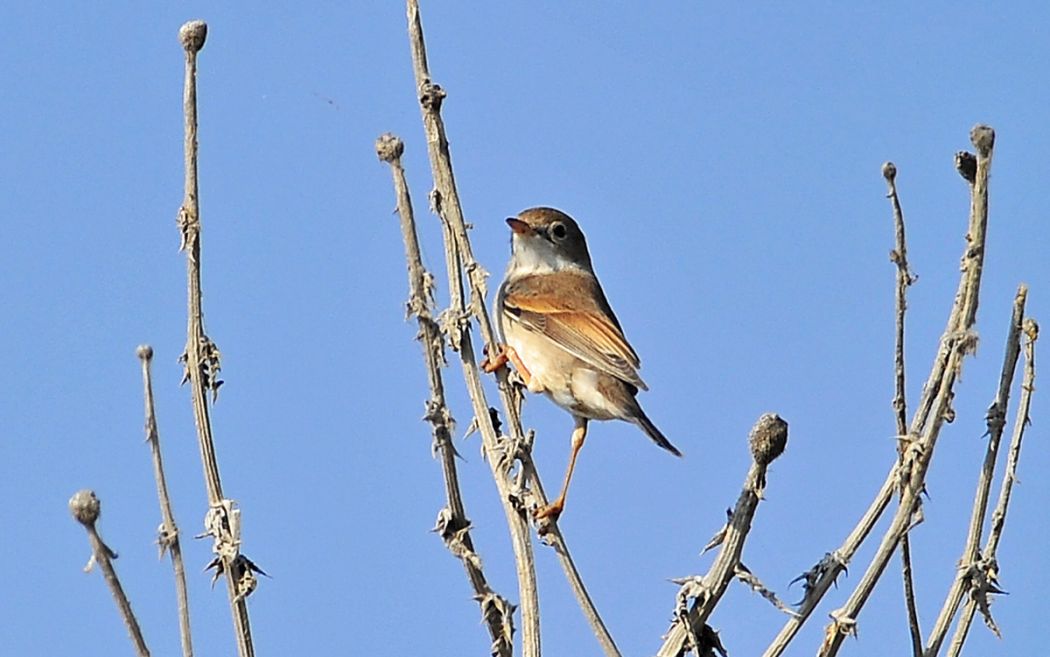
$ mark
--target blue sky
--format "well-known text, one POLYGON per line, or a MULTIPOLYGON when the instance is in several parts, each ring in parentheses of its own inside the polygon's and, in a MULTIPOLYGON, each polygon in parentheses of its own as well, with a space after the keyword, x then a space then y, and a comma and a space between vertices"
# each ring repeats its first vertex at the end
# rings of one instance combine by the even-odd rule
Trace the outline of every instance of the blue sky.
MULTIPOLYGON (((450 93, 443 110, 475 252, 497 282, 509 254, 505 218, 535 204, 559 206, 580 220, 607 295, 644 363, 642 404, 686 458, 674 460, 626 423, 593 425, 561 524, 600 609, 625 655, 653 654, 670 617, 676 589, 667 579, 705 571, 711 558, 697 553, 723 521, 748 468, 747 431, 761 412, 776 411, 791 423, 788 451, 773 467, 744 561, 789 601, 802 597, 788 582, 842 542, 894 460, 892 222, 879 165, 896 161, 916 283, 909 292, 908 389, 913 403, 930 364, 956 285, 969 197, 951 162, 977 121, 997 128, 986 272, 978 321, 981 347, 967 365, 930 476, 925 522, 912 534, 922 627, 931 627, 961 552, 1014 290, 1022 280, 1031 284, 1029 314, 1045 319, 1050 295, 1047 86, 1049 8, 1039 3, 878 3, 865 8, 825 2, 786 7, 530 3, 513 6, 423 2, 432 74, 450 93)), ((197 655, 228 655, 233 649, 225 591, 207 587, 208 544, 196 540, 206 504, 189 403, 176 360, 185 342, 185 273, 174 217, 182 198, 182 53, 175 34, 185 20, 202 17, 211 25, 199 76, 204 295, 207 331, 222 349, 225 381, 213 418, 224 488, 243 507, 245 552, 272 575, 249 601, 258 654, 485 654, 488 641, 462 570, 429 530, 442 503, 441 475, 422 416, 426 387, 414 324, 404 322, 404 263, 388 170, 374 158, 373 139, 386 130, 402 135, 427 265, 441 273, 440 230, 424 204, 430 185, 401 3, 331 3, 309 9, 191 2, 176 6, 38 4, 7 8, 0 52, 1 181, 7 246, 0 268, 6 371, 0 392, 4 653, 112 656, 130 648, 99 574, 83 575, 88 542, 65 508, 73 491, 91 486, 103 500, 102 534, 122 556, 116 564, 155 655, 178 652, 171 566, 157 561, 153 535, 159 520, 143 426, 136 344, 151 342, 161 435, 189 570, 197 655)), ((1031 655, 1041 649, 1048 575, 1046 398, 1038 392, 1000 557, 1003 596, 993 606, 1004 640, 974 625, 968 654, 1031 655)), ((460 442, 462 484, 476 543, 495 589, 517 599, 504 520, 476 436, 460 442)), ((537 548, 546 654, 598 654, 549 549, 537 548)), ((905 654, 908 643, 896 561, 860 617, 860 636, 843 655, 905 654)), ((732 655, 758 654, 782 625, 781 613, 736 585, 712 619, 732 655)), ((535 457, 549 488, 561 478, 572 420, 544 398, 526 405, 525 421, 538 432, 535 457)), ((846 599, 874 550, 868 545, 805 629, 790 655, 813 655, 829 611, 846 599)), ((456 368, 445 379, 461 435, 471 416, 456 368)))

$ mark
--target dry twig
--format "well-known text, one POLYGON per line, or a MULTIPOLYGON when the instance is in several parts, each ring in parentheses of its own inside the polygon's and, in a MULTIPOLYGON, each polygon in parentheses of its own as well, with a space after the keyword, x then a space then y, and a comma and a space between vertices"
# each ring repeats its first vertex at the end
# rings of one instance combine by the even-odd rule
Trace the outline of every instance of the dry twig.
POLYGON ((154 474, 162 517, 162 522, 158 530, 158 543, 161 559, 166 551, 170 553, 175 579, 180 626, 180 638, 184 657, 192 657, 193 653, 190 625, 188 592, 178 530, 176 525, 163 467, 155 410, 150 368, 154 350, 148 345, 140 345, 136 352, 141 362, 144 388, 146 441, 150 444, 154 474))
POLYGON ((962 359, 976 348, 976 336, 973 331, 979 300, 979 292, 985 249, 985 239, 988 214, 988 181, 995 132, 989 127, 978 124, 971 132, 971 140, 977 151, 977 170, 971 192, 971 209, 966 249, 962 259, 962 274, 960 285, 934 367, 908 434, 917 437, 904 460, 901 470, 904 486, 899 507, 884 535, 874 558, 843 607, 831 613, 832 621, 826 629, 824 642, 818 654, 823 657, 836 655, 845 637, 856 633, 856 618, 881 575, 918 508, 927 470, 943 423, 953 415, 950 405, 953 397, 955 380, 961 374, 962 359))
MULTIPOLYGON (((440 110, 446 92, 431 80, 417 0, 407 0, 408 25, 415 77, 435 186, 431 196, 432 209, 441 218, 445 241, 451 301, 445 325, 452 348, 459 350, 469 393, 474 407, 474 421, 481 434, 487 456, 499 489, 510 528, 518 567, 522 617, 523 651, 525 655, 539 655, 539 614, 532 553, 525 513, 526 508, 546 505, 547 501, 529 453, 530 443, 521 428, 520 397, 509 380, 505 369, 497 372, 498 389, 510 430, 510 441, 499 436, 486 400, 469 330, 469 316, 476 317, 486 349, 495 350, 496 338, 485 304, 487 274, 473 256, 452 169, 448 143, 440 110), (511 491, 504 488, 516 460, 520 465, 518 481, 511 491), (469 309, 463 297, 465 270, 470 286, 469 309)), ((557 524, 552 522, 544 528, 545 540, 552 544, 572 589, 605 654, 610 657, 618 657, 620 653, 588 594, 557 524)))
POLYGON ((491 653, 498 657, 509 657, 513 650, 513 606, 489 587, 469 532, 470 524, 466 514, 459 486, 455 450, 451 437, 453 421, 445 399, 444 386, 440 370, 444 363, 444 337, 433 315, 433 277, 423 266, 409 190, 400 158, 404 149, 403 142, 396 136, 388 134, 377 139, 376 148, 379 158, 390 165, 407 260, 409 284, 408 316, 416 316, 419 329, 417 337, 422 343, 430 391, 425 417, 432 425, 433 450, 441 458, 446 490, 446 506, 440 510, 435 528, 452 554, 461 560, 479 603, 492 640, 491 653))
POLYGON ((1018 290, 1013 306, 998 390, 987 414, 987 434, 989 438, 984 461, 978 479, 972 512, 963 554, 960 559, 956 577, 951 586, 927 642, 925 653, 930 656, 937 654, 966 592, 975 582, 972 575, 980 560, 980 545, 992 482, 1008 406, 1010 393, 1021 348, 1021 337, 1027 290, 1023 284, 1018 290))
POLYGON ((1018 407, 1004 475, 997 504, 992 516, 988 540, 978 560, 971 564, 969 589, 970 595, 954 634, 948 652, 949 657, 957 657, 960 653, 976 610, 980 609, 987 626, 999 637, 999 632, 990 612, 990 594, 1001 593, 998 587, 998 573, 997 550, 1004 526, 1013 484, 1016 480, 1016 473, 1024 432, 1030 421, 1031 398, 1034 391, 1035 369, 1035 343, 1038 337, 1038 324, 1030 317, 1022 324, 1027 340, 1024 347, 1025 364, 1020 401, 1018 407))
POLYGON ((207 26, 203 21, 191 21, 181 27, 179 34, 186 56, 184 96, 185 128, 185 197, 178 216, 182 250, 187 254, 188 300, 188 336, 186 349, 181 359, 185 365, 184 381, 190 382, 192 402, 210 508, 205 520, 206 534, 214 538, 213 550, 216 556, 209 567, 215 569, 215 578, 225 574, 240 657, 250 657, 254 655, 249 618, 245 599, 255 587, 254 572, 259 572, 249 560, 240 554, 240 512, 233 501, 223 495, 210 424, 208 394, 214 399, 222 382, 218 378, 220 367, 220 354, 216 345, 206 335, 203 328, 200 270, 200 218, 197 165, 197 112, 196 91, 197 55, 206 42, 207 26))
POLYGON ((758 503, 762 499, 767 466, 782 453, 787 443, 788 424, 776 414, 768 413, 759 418, 749 434, 753 461, 745 480, 743 488, 726 529, 719 554, 705 575, 673 580, 681 586, 677 598, 675 618, 656 657, 676 657, 691 649, 702 655, 706 637, 711 631, 706 622, 723 595, 729 583, 738 573, 743 549, 758 503))
POLYGON ((117 553, 106 545, 97 531, 96 523, 100 515, 101 503, 93 491, 85 489, 74 494, 69 501, 69 509, 74 518, 85 527, 92 547, 92 554, 84 571, 89 572, 95 564, 98 564, 109 587, 128 630, 137 653, 141 657, 148 657, 150 653, 142 635, 140 628, 111 561, 117 558, 117 553))
MULTIPOLYGON (((895 413, 899 446, 899 458, 903 461, 909 441, 907 431, 904 354, 906 299, 907 288, 916 280, 908 265, 903 212, 896 186, 897 167, 891 162, 885 162, 881 170, 888 186, 888 194, 893 210, 895 233, 895 248, 891 251, 890 260, 897 266, 895 309, 896 324, 894 368, 896 385, 893 406, 895 413)), ((910 535, 907 531, 901 538, 902 575, 907 613, 914 657, 921 657, 922 643, 915 598, 911 562, 910 535)))
POLYGON ((522 625, 523 654, 527 657, 540 656, 539 601, 536 586, 534 558, 524 511, 514 504, 510 477, 499 465, 498 455, 502 449, 501 438, 493 425, 470 335, 469 315, 484 314, 484 288, 473 288, 469 311, 463 297, 463 269, 466 268, 473 284, 477 275, 483 285, 484 273, 472 256, 456 188, 440 108, 445 92, 430 80, 417 2, 408 1, 408 25, 415 75, 435 187, 431 196, 432 207, 441 219, 444 232, 451 302, 445 326, 452 347, 459 352, 462 367, 487 458, 498 489, 510 532, 518 579, 522 625))

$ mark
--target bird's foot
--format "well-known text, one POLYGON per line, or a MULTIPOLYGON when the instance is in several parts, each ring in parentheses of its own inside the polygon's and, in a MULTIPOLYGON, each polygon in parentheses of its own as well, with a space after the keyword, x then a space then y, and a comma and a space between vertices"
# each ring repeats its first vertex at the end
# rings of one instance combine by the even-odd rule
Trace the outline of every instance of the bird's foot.
POLYGON ((511 345, 504 344, 496 346, 499 351, 494 357, 487 353, 487 348, 485 359, 481 362, 480 367, 487 373, 492 373, 505 366, 508 361, 512 363, 527 388, 531 390, 532 376, 528 369, 521 360, 515 349, 511 345))
POLYGON ((506 347, 502 345, 497 345, 497 353, 494 357, 488 354, 488 347, 485 348, 485 358, 481 361, 480 366, 483 371, 487 373, 492 373, 505 366, 509 359, 506 347))
POLYGON ((553 522, 558 520, 564 508, 564 501, 560 498, 552 503, 538 508, 533 513, 534 520, 549 520, 553 522))

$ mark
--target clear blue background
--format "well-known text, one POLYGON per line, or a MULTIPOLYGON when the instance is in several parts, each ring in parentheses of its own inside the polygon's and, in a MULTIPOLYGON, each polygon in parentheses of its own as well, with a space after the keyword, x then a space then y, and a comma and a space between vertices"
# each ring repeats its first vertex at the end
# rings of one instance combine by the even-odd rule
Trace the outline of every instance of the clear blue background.
MULTIPOLYGON (((121 556, 116 565, 156 655, 178 653, 171 565, 157 561, 154 534, 159 518, 146 445, 136 344, 153 343, 160 429, 189 569, 197 655, 229 655, 234 651, 225 591, 208 589, 209 546, 196 540, 206 505, 187 389, 178 386, 185 331, 185 267, 174 219, 182 197, 182 52, 175 34, 185 20, 204 17, 211 26, 199 77, 204 281, 207 330, 222 350, 226 385, 212 416, 225 489, 243 507, 245 552, 272 575, 249 601, 258 654, 486 654, 488 639, 461 568, 429 530, 442 503, 441 476, 421 414, 427 394, 414 323, 404 323, 405 268, 388 169, 373 154, 374 137, 387 130, 401 134, 428 265, 442 275, 438 225, 425 206, 430 184, 401 3, 334 3, 308 9, 194 2, 161 9, 129 4, 8 6, 0 49, 0 185, 5 217, 0 296, 5 375, 0 380, 3 654, 128 655, 127 637, 99 574, 80 571, 89 553, 83 530, 67 515, 66 500, 79 487, 95 488, 104 503, 101 532, 121 556)), ((747 431, 761 412, 776 411, 790 422, 789 450, 775 465, 744 557, 748 566, 790 602, 802 597, 792 579, 842 542, 895 459, 892 389, 893 307, 892 222, 879 165, 896 161, 917 284, 909 291, 908 399, 917 399, 954 294, 968 206, 968 192, 951 161, 978 121, 998 130, 978 355, 969 361, 930 475, 926 515, 913 540, 922 627, 928 631, 956 569, 984 444, 984 413, 997 384, 1010 305, 1019 282, 1031 283, 1030 314, 1049 317, 1048 235, 1050 10, 1042 3, 879 3, 866 9, 822 2, 796 8, 528 3, 517 6, 424 2, 423 14, 433 75, 449 92, 444 112, 475 252, 497 282, 508 254, 505 217, 540 203, 564 208, 583 223, 602 282, 644 364, 646 410, 687 457, 673 460, 625 423, 594 425, 562 525, 590 589, 625 655, 653 654, 670 619, 676 588, 667 579, 707 570, 699 549, 721 525, 748 468, 747 431)), ((1039 389, 1000 557, 1005 590, 993 607, 1005 640, 975 624, 966 654, 1031 655, 1043 651, 1048 576, 1046 398, 1039 389)), ((495 589, 517 601, 505 522, 475 436, 459 443, 463 488, 476 542, 495 589)), ((550 550, 537 547, 544 644, 549 656, 598 653, 550 550)), ((712 620, 732 655, 758 655, 785 619, 767 603, 735 584, 712 620)), ((860 636, 844 655, 907 654, 908 640, 896 561, 860 617, 860 636)), ((538 432, 536 459, 550 487, 562 476, 571 421, 545 399, 529 399, 524 417, 538 432)), ((830 612, 846 598, 874 550, 869 544, 803 631, 790 655, 813 655, 830 612)), ((456 367, 445 378, 461 435, 471 416, 456 367)))

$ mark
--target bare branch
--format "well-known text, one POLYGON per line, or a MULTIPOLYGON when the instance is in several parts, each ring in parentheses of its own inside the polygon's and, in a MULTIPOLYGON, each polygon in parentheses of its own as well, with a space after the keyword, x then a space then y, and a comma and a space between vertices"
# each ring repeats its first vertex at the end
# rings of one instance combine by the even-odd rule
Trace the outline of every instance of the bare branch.
POLYGON ((786 445, 788 433, 788 424, 776 414, 768 413, 760 417, 751 431, 750 438, 753 460, 727 529, 719 554, 705 575, 673 580, 682 585, 678 594, 674 620, 656 657, 678 657, 691 645, 699 651, 699 645, 706 626, 706 621, 722 597, 730 582, 738 573, 743 549, 758 503, 762 499, 767 466, 781 454, 786 445), (694 600, 691 607, 688 599, 694 600))
POLYGON ((92 547, 92 555, 84 571, 89 572, 94 564, 98 564, 109 587, 128 630, 137 653, 141 657, 148 657, 150 653, 139 626, 111 561, 117 558, 117 553, 106 545, 99 534, 96 525, 101 509, 101 504, 94 491, 83 489, 74 494, 69 501, 69 509, 74 518, 85 527, 92 547))
POLYGON ((1035 343, 1038 337, 1038 324, 1030 318, 1023 323, 1023 329, 1027 339, 1024 349, 1025 365, 1021 394, 998 501, 992 516, 988 540, 978 562, 973 565, 969 600, 964 608, 948 651, 950 657, 959 655, 969 630, 975 611, 980 609, 987 625, 998 636, 999 632, 991 616, 989 594, 1002 592, 997 587, 998 570, 997 551, 1004 526, 1013 485, 1016 480, 1016 471, 1025 430, 1030 423, 1031 398, 1035 388, 1035 343))
MULTIPOLYGON (((487 318, 484 303, 484 272, 472 255, 456 187, 440 107, 446 93, 430 80, 418 3, 414 0, 407 0, 408 27, 417 87, 435 187, 432 196, 432 205, 441 219, 444 233, 451 301, 449 335, 453 348, 459 351, 464 375, 489 464, 498 488, 510 532, 518 579, 522 620, 523 654, 527 657, 538 657, 540 653, 539 603, 536 585, 534 560, 527 522, 522 509, 514 506, 509 474, 497 466, 501 439, 492 423, 470 334, 469 315, 478 316, 487 345, 492 343, 491 327, 480 321, 487 318), (463 297, 463 268, 471 278, 471 305, 469 312, 463 297)), ((514 437, 520 437, 519 423, 514 437)))
MULTIPOLYGON (((521 396, 509 379, 505 367, 496 373, 499 393, 510 431, 510 440, 499 443, 484 393, 469 330, 469 316, 475 316, 487 351, 495 354, 496 336, 485 305, 487 273, 473 255, 454 179, 447 139, 440 109, 446 94, 430 77, 417 0, 407 0, 408 22, 415 77, 435 186, 431 199, 433 209, 441 219, 446 243, 446 263, 449 269, 451 299, 450 320, 454 322, 448 336, 454 349, 459 349, 469 392, 490 465, 500 461, 505 464, 504 475, 509 475, 509 469, 515 460, 521 465, 516 489, 509 498, 501 491, 519 565, 519 588, 521 592, 523 651, 526 656, 539 654, 539 611, 534 578, 524 577, 524 573, 533 571, 531 545, 528 540, 525 507, 546 506, 547 500, 529 452, 530 442, 522 432, 520 412, 521 396), (467 275, 470 286, 469 310, 463 299, 463 270, 467 275), (513 515, 506 505, 508 501, 521 504, 513 515), (521 526, 525 526, 525 536, 521 535, 521 526)), ((567 544, 555 522, 540 528, 546 541, 552 545, 574 593, 604 653, 610 657, 618 657, 620 653, 593 603, 573 562, 567 544)))
POLYGON ((1014 301, 998 389, 987 415, 987 433, 989 439, 983 464, 979 476, 966 540, 956 577, 951 586, 927 642, 925 654, 930 655, 937 654, 966 592, 974 583, 972 575, 980 557, 980 545, 992 482, 1000 444, 1005 425, 1006 410, 1009 404, 1009 397, 1021 348, 1021 337, 1027 290, 1027 286, 1021 285, 1014 301))
POLYGON ((377 139, 376 148, 379 158, 390 165, 408 266, 409 290, 408 313, 417 319, 431 396, 427 401, 425 419, 431 422, 434 452, 439 455, 443 469, 446 493, 446 505, 439 513, 435 528, 452 554, 461 560, 480 606, 492 640, 491 653, 498 657, 509 657, 513 651, 513 606, 489 587, 469 532, 470 527, 459 488, 455 449, 451 437, 453 419, 446 403, 441 368, 444 363, 444 338, 432 315, 433 301, 433 279, 423 266, 408 185, 400 158, 404 148, 403 142, 396 136, 388 134, 377 139))
POLYGON ((148 345, 140 345, 136 352, 141 362, 144 388, 146 441, 150 444, 154 474, 162 517, 162 522, 158 530, 158 543, 161 558, 166 551, 170 553, 175 579, 180 627, 180 638, 184 657, 192 657, 193 651, 190 625, 189 604, 187 587, 178 529, 176 525, 164 471, 155 411, 150 367, 154 349, 148 345))
POLYGON ((989 127, 978 124, 971 132, 971 140, 978 152, 977 171, 971 194, 971 209, 966 251, 963 256, 960 286, 930 379, 910 428, 909 435, 918 437, 908 456, 903 460, 902 474, 907 483, 903 490, 899 507, 870 565, 843 607, 831 614, 833 621, 826 629, 824 642, 818 654, 823 657, 836 655, 845 637, 856 633, 856 619, 903 535, 909 529, 913 515, 917 510, 927 471, 941 427, 952 414, 950 406, 957 377, 961 374, 962 359, 976 347, 976 336, 973 330, 979 299, 980 282, 983 266, 988 208, 988 180, 995 132, 989 127))
POLYGON ((251 562, 240 555, 240 515, 233 501, 226 499, 223 495, 210 424, 208 394, 215 400, 219 389, 220 353, 216 345, 206 335, 203 328, 200 270, 200 218, 197 159, 198 152, 196 82, 198 53, 206 42, 207 26, 203 21, 190 21, 180 28, 179 36, 186 55, 184 98, 185 128, 185 197, 179 212, 178 223, 181 235, 181 248, 187 255, 188 301, 188 332, 186 349, 181 359, 186 367, 184 380, 190 383, 193 409, 210 508, 205 521, 207 533, 214 538, 213 549, 217 556, 212 563, 216 570, 216 575, 225 574, 240 657, 254 656, 249 617, 245 600, 255 584, 251 562))
MULTIPOLYGON (((899 444, 899 457, 902 461, 905 457, 907 438, 907 417, 906 412, 904 352, 906 301, 907 289, 916 279, 908 267, 904 218, 895 181, 898 168, 891 162, 885 162, 881 170, 888 186, 888 195, 892 206, 895 230, 895 247, 890 254, 890 259, 897 267, 895 305, 896 328, 895 343, 895 395, 893 400, 899 444)), ((915 598, 911 563, 910 534, 906 532, 901 539, 902 575, 907 613, 914 657, 921 657, 922 643, 915 598)))

